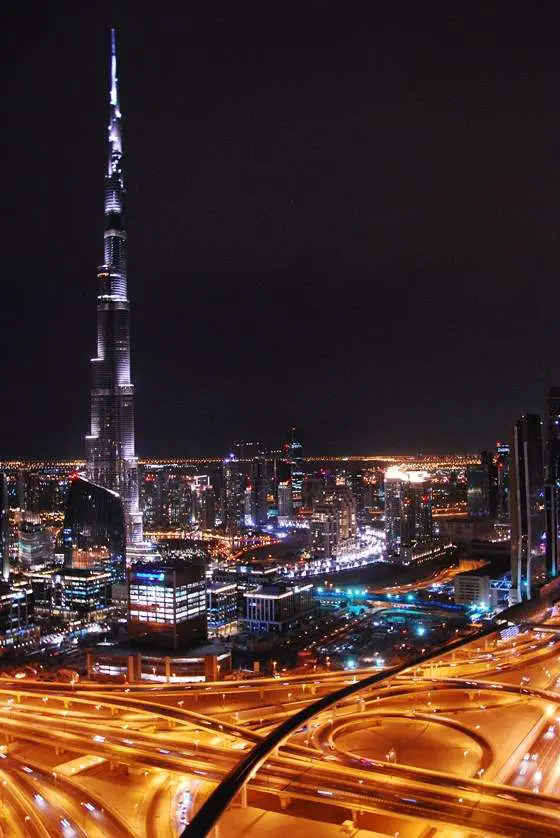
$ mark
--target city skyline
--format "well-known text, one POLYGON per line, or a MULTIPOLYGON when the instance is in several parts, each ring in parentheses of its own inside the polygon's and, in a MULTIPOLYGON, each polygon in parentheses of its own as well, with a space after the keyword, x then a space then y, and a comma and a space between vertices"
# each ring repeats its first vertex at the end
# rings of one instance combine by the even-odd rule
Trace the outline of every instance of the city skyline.
MULTIPOLYGON (((123 50, 131 180, 129 217, 136 248, 132 256, 138 452, 147 456, 202 455, 227 451, 233 438, 263 438, 271 446, 294 423, 313 450, 476 450, 508 435, 513 416, 540 410, 546 389, 558 383, 555 326, 558 210, 555 199, 557 117, 553 104, 558 72, 552 39, 557 13, 541 11, 530 18, 488 12, 479 28, 481 9, 475 4, 465 19, 412 13, 405 37, 391 11, 344 16, 300 10, 267 27, 265 17, 237 11, 170 11, 153 25, 146 15, 114 10, 123 50), (505 336, 524 333, 527 339, 504 347, 505 336), (148 41, 152 58, 148 71, 143 56, 148 41), (543 293, 530 293, 538 277, 543 293)), ((102 11, 59 7, 59 12, 34 11, 25 21, 14 11, 5 60, 15 68, 4 100, 19 130, 3 136, 8 191, 16 204, 5 229, 7 273, 25 276, 25 283, 9 283, 0 330, 8 374, 2 383, 7 405, 0 420, 1 456, 74 456, 78 454, 88 392, 69 383, 84 380, 93 333, 82 327, 91 308, 90 265, 97 261, 99 172, 105 105, 99 78, 109 21, 102 11), (55 129, 39 130, 54 112, 62 88, 66 102, 55 129), (12 311, 25 313, 25 340, 21 340, 12 311), (66 232, 63 248, 54 220, 63 218, 66 232), (40 411, 42 435, 30 433, 40 411), (42 137, 40 156, 33 148, 37 135, 42 137), (41 101, 31 94, 40 82, 41 101)))

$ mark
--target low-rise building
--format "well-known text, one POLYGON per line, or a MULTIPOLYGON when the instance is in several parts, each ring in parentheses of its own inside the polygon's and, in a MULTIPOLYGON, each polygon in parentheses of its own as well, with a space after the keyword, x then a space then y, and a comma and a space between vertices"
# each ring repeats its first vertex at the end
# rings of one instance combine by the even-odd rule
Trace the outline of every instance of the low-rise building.
POLYGON ((491 586, 491 581, 489 576, 485 574, 479 574, 471 571, 459 574, 454 578, 455 603, 462 605, 472 605, 479 606, 484 609, 490 609, 496 607, 496 595, 491 586))
POLYGON ((313 584, 299 585, 290 585, 282 583, 271 585, 264 585, 255 590, 244 592, 244 625, 251 632, 272 632, 281 633, 286 632, 300 625, 302 619, 314 610, 314 604, 312 596, 313 584))

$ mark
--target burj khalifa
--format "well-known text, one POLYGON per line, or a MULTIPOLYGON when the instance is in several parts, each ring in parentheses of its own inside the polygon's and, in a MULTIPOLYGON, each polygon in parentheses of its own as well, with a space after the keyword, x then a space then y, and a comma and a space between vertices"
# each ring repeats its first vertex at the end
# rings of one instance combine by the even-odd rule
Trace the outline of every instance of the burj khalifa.
POLYGON ((98 268, 97 319, 97 355, 91 359, 92 378, 91 399, 91 432, 86 438, 87 456, 87 476, 90 481, 119 494, 123 503, 127 544, 139 545, 143 542, 142 517, 139 506, 138 468, 134 439, 134 390, 130 373, 129 303, 127 293, 127 238, 124 219, 125 191, 120 108, 117 75, 117 58, 114 28, 111 33, 110 96, 110 118, 108 128, 108 163, 105 179, 105 200, 104 253, 103 264, 98 268))

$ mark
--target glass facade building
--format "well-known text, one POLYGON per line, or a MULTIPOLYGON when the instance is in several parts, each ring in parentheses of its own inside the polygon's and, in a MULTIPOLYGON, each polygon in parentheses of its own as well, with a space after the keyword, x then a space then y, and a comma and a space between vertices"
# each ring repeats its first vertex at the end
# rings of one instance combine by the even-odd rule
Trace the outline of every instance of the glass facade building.
POLYGON ((510 483, 511 544, 511 575, 512 581, 511 598, 514 603, 530 597, 535 583, 544 579, 544 548, 543 539, 545 528, 542 429, 543 424, 541 416, 534 414, 527 414, 514 424, 511 452, 510 483))
POLYGON ((397 466, 390 466, 385 473, 385 521, 386 551, 388 556, 394 558, 407 558, 415 547, 428 544, 433 539, 433 530, 429 473, 424 471, 407 471, 397 466))
POLYGON ((207 602, 208 637, 225 636, 238 632, 238 595, 236 583, 216 583, 208 584, 206 594, 207 602))
POLYGON ((54 558, 54 548, 52 536, 46 527, 39 521, 24 520, 19 524, 18 535, 18 560, 20 568, 24 570, 39 570, 49 566, 54 558))
POLYGON ((9 518, 8 481, 6 473, 0 472, 0 558, 2 565, 2 578, 4 582, 8 581, 10 572, 9 553, 10 539, 9 518))
POLYGON ((282 633, 298 626, 302 618, 310 614, 314 608, 312 594, 313 588, 312 584, 292 586, 280 583, 275 585, 266 586, 244 594, 244 623, 248 630, 255 632, 275 632, 282 633))
POLYGON ((77 477, 72 483, 69 492, 64 524, 63 535, 66 568, 109 572, 113 584, 123 584, 126 580, 126 538, 125 519, 122 500, 117 493, 77 477))
POLYGON ((190 565, 183 562, 165 564, 147 564, 134 566, 129 573, 128 631, 130 640, 176 649, 205 640, 207 636, 206 587, 204 565, 190 565))
POLYGON ((489 498, 490 494, 489 475, 487 468, 482 465, 472 466, 467 469, 467 513, 469 517, 479 518, 484 517, 488 517, 490 513, 490 502, 489 498))
POLYGON ((547 396, 547 410, 544 473, 544 487, 546 530, 546 572, 549 579, 558 575, 559 548, 560 484, 560 388, 556 387, 549 390, 547 396))

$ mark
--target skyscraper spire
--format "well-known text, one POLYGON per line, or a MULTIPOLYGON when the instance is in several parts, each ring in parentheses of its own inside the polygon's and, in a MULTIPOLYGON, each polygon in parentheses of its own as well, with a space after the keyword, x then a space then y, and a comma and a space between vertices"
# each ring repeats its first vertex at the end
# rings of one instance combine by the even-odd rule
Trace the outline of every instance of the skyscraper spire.
POLYGON ((130 375, 129 306, 127 291, 127 237, 124 221, 124 203, 125 195, 120 108, 118 92, 116 38, 114 28, 111 33, 110 86, 110 117, 108 129, 108 168, 105 177, 105 199, 104 260, 98 271, 97 320, 97 354, 92 360, 91 431, 86 439, 87 451, 87 474, 90 481, 116 492, 121 496, 124 508, 128 543, 137 544, 142 542, 142 521, 138 499, 138 472, 134 446, 133 386, 130 375))

